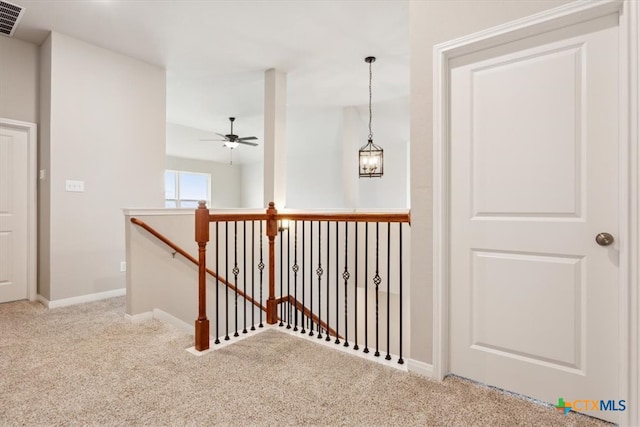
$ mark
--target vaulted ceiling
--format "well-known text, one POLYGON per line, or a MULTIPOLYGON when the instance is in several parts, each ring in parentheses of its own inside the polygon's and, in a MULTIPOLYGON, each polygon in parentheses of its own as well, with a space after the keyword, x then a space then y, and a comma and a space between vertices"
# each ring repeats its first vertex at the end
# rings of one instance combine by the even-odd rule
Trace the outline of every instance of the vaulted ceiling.
MULTIPOLYGON (((154 0, 10 0, 27 9, 14 37, 37 44, 42 43, 51 30, 163 67, 167 70, 167 121, 203 130, 202 138, 211 138, 214 132, 228 133, 228 116, 237 116, 236 133, 262 137, 263 89, 264 70, 276 68, 288 74, 288 108, 318 108, 363 105, 368 101, 368 68, 363 58, 372 54, 379 59, 374 65, 374 103, 409 97, 409 0, 269 0, 160 1, 154 0)), ((221 149, 223 159, 229 156, 221 149)))

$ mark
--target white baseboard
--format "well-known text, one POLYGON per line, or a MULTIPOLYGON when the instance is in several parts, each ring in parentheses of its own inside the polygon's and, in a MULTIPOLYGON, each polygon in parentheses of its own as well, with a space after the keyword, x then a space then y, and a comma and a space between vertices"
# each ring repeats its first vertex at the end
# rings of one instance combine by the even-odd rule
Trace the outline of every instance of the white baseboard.
POLYGON ((50 309, 68 306, 111 298, 126 295, 126 288, 114 290, 68 298, 64 299, 50 301, 40 295, 37 296, 37 300, 50 309))
POLYGON ((133 323, 138 323, 149 320, 153 319, 153 313, 154 312, 150 311, 149 312, 139 313, 141 314, 132 315, 126 314, 124 315, 125 319, 133 323))
POLYGON ((188 323, 160 309, 155 308, 151 311, 141 313, 133 315, 125 314, 125 319, 135 323, 141 322, 154 319, 160 320, 192 335, 194 331, 194 325, 188 323))
POLYGON ((407 359, 407 363, 408 371, 416 373, 416 374, 431 378, 433 377, 433 366, 424 362, 419 361, 411 359, 407 359))
POLYGON ((162 310, 155 308, 157 309, 153 309, 153 318, 163 321, 181 330, 190 334, 194 334, 194 325, 186 322, 162 310))

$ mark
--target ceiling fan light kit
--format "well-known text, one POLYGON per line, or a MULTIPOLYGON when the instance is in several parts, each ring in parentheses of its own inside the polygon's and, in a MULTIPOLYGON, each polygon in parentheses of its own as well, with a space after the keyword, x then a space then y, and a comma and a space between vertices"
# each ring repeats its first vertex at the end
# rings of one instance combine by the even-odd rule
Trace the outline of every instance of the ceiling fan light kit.
POLYGON ((362 178, 382 177, 383 173, 383 149, 379 146, 373 143, 372 122, 372 64, 377 59, 371 56, 364 59, 369 65, 369 127, 368 142, 359 149, 359 177, 362 178))
POLYGON ((235 120, 235 117, 229 117, 230 125, 230 134, 215 133, 223 139, 203 139, 200 141, 218 141, 223 142, 223 145, 231 150, 230 155, 230 164, 232 164, 232 150, 238 147, 240 144, 252 146, 257 146, 258 144, 254 142, 248 142, 259 139, 254 136, 244 137, 240 137, 233 133, 233 124, 235 120))

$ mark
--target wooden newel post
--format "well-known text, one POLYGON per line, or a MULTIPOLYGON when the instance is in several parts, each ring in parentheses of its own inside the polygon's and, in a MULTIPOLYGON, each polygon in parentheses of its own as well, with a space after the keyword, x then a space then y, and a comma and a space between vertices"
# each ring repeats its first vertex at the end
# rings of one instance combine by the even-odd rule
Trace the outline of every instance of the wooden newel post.
POLYGON ((203 351, 209 349, 209 322, 206 311, 206 246, 209 239, 209 230, 210 226, 209 217, 209 209, 207 209, 205 201, 198 201, 198 207, 195 212, 195 239, 198 245, 199 265, 198 288, 198 317, 195 322, 195 347, 197 351, 203 351))
POLYGON ((274 202, 270 202, 266 212, 267 216, 267 221, 266 231, 269 241, 269 274, 268 278, 269 284, 269 295, 267 301, 267 324, 274 324, 278 322, 277 309, 278 305, 275 296, 275 239, 278 233, 277 214, 274 202))

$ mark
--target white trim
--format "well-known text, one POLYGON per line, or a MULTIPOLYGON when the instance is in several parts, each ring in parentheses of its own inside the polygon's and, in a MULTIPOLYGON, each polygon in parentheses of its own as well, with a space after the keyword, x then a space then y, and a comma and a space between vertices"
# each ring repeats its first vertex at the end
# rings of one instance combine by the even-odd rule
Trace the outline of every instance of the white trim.
MULTIPOLYGON (((627 284, 628 288, 628 303, 621 298, 621 303, 628 307, 628 319, 629 323, 627 334, 629 338, 627 352, 621 359, 622 366, 629 366, 628 374, 623 380, 627 385, 629 402, 633 405, 640 401, 640 267, 637 261, 640 257, 640 174, 637 170, 640 166, 640 135, 639 128, 640 102, 640 56, 638 51, 640 47, 640 5, 635 1, 625 2, 625 9, 621 21, 621 25, 625 32, 623 36, 627 38, 621 43, 628 51, 621 54, 626 55, 628 70, 627 78, 628 104, 623 110, 628 114, 628 119, 626 131, 629 144, 628 150, 629 160, 627 164, 628 172, 627 177, 629 181, 628 185, 630 210, 627 218, 629 235, 628 256, 624 258, 629 267, 627 284)), ((623 423, 627 425, 640 425, 640 412, 635 406, 634 410, 626 411, 623 423)), ((625 372, 620 372, 622 378, 625 372)))
POLYGON ((125 208, 122 209, 125 216, 157 216, 180 215, 195 215, 195 209, 189 208, 165 208, 161 209, 157 208, 125 208))
POLYGON ((10 119, 0 118, 0 126, 4 126, 26 131, 27 133, 28 154, 27 179, 28 192, 27 197, 27 278, 27 298, 31 301, 35 301, 37 297, 37 194, 37 125, 34 123, 19 121, 10 119))
POLYGON ((39 301, 48 308, 51 309, 79 304, 126 295, 126 288, 122 288, 114 290, 68 298, 50 301, 40 295, 36 296, 39 301))
POLYGON ((186 322, 160 309, 156 308, 153 311, 153 319, 160 320, 173 326, 180 330, 193 335, 194 329, 194 325, 186 322))
POLYGON ((413 372, 419 375, 430 378, 434 377, 433 365, 423 362, 411 359, 407 359, 407 368, 409 372, 413 372))
MULTIPOLYGON (((620 14, 620 54, 621 82, 620 87, 621 117, 620 128, 621 142, 620 171, 622 184, 620 201, 621 221, 619 240, 621 244, 620 305, 620 396, 632 404, 639 401, 640 368, 639 364, 640 346, 640 268, 636 260, 640 258, 640 186, 640 152, 638 132, 639 97, 638 74, 638 58, 640 9, 635 1, 621 0, 581 0, 488 30, 434 46, 434 162, 433 167, 434 197, 433 226, 434 240, 433 244, 434 262, 433 287, 434 309, 433 354, 433 377, 441 380, 448 372, 449 350, 448 336, 449 282, 449 167, 449 76, 451 59, 470 53, 497 46, 537 34, 554 30, 612 14, 620 14)), ((640 416, 636 410, 628 410, 620 414, 620 425, 640 425, 640 416)))
POLYGON ((149 312, 145 312, 134 315, 126 314, 124 316, 125 319, 133 323, 139 323, 153 319, 153 313, 154 312, 150 311, 149 312))
MULTIPOLYGON (((212 352, 217 351, 229 346, 237 343, 247 338, 255 335, 270 329, 278 329, 277 325, 271 325, 265 324, 262 328, 256 327, 255 330, 248 330, 247 333, 241 333, 238 337, 234 337, 229 340, 221 340, 218 344, 214 344, 215 337, 210 336, 210 348, 203 351, 199 351, 195 349, 195 346, 187 348, 186 351, 196 356, 202 356, 212 352)), ((191 325, 190 333, 193 333, 194 328, 191 325)))

